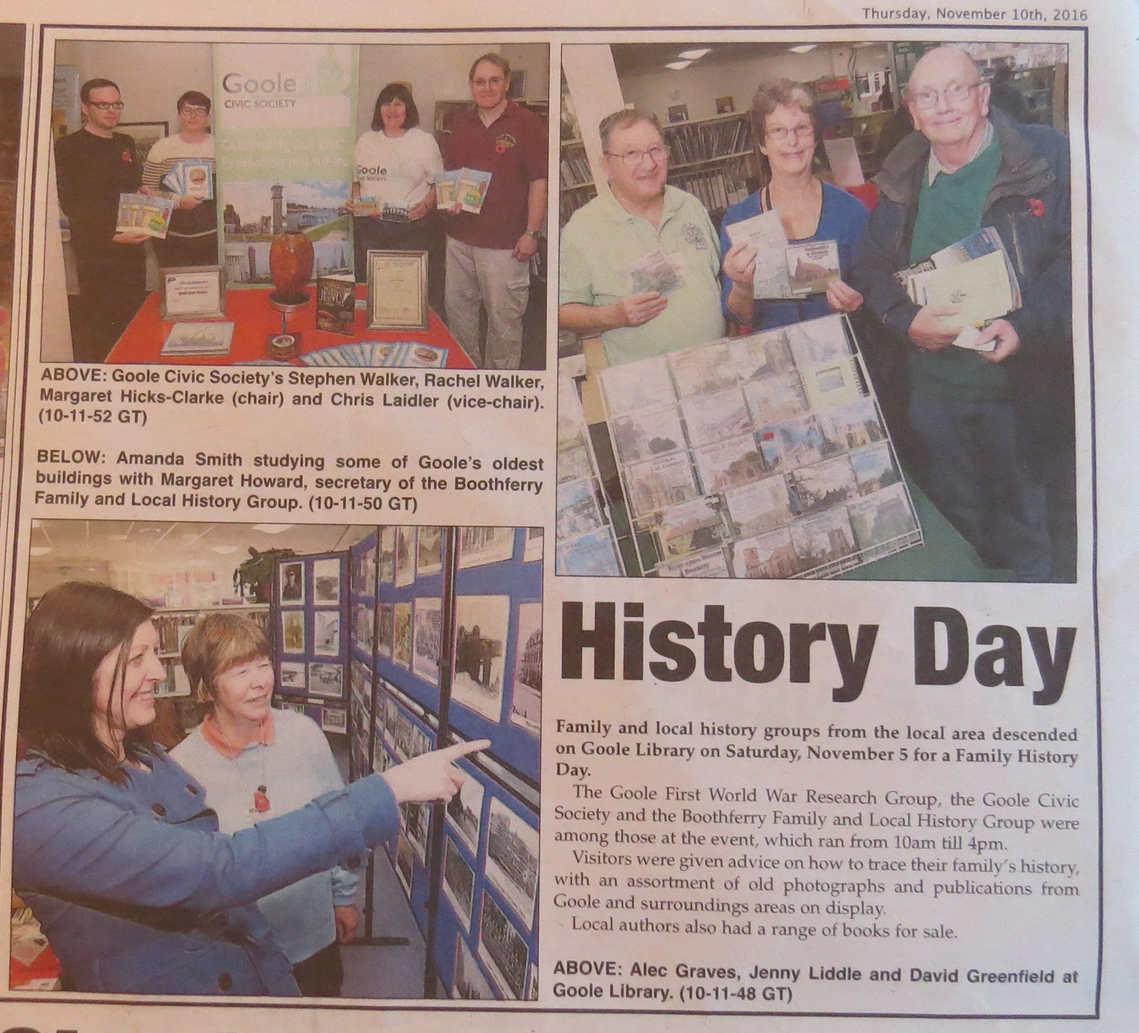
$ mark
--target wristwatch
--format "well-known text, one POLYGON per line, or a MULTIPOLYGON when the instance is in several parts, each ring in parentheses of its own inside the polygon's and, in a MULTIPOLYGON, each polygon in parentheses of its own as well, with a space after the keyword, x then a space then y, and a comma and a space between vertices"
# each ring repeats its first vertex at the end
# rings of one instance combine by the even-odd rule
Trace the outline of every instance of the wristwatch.
POLYGON ((538 244, 544 236, 541 230, 534 231, 526 230, 523 235, 526 236, 530 236, 538 244))

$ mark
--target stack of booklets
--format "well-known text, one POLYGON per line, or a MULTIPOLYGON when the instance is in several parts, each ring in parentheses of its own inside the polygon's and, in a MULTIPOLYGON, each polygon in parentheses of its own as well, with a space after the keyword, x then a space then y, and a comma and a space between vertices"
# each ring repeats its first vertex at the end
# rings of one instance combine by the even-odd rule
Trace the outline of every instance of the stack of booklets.
POLYGON ((447 363, 448 349, 415 342, 382 343, 378 342, 358 342, 330 347, 301 356, 301 362, 311 366, 413 367, 426 368, 443 368, 447 363))
POLYGON ((789 242, 777 212, 771 210, 727 226, 726 230, 733 246, 745 242, 755 249, 756 255, 753 283, 753 296, 758 299, 781 300, 800 298, 825 291, 828 283, 840 276, 837 241, 831 240, 789 242))
MULTIPOLYGON (((948 325, 965 327, 954 343, 959 346, 976 350, 977 328, 991 320, 999 318, 1021 307, 1021 295, 1016 275, 997 231, 991 227, 985 228, 931 255, 929 259, 895 274, 912 301, 919 306, 950 306, 958 309, 954 315, 941 317, 948 325)), ((991 350, 992 343, 982 346, 991 350)))
POLYGON ((193 197, 203 200, 212 200, 214 195, 213 182, 213 169, 207 160, 186 158, 174 160, 171 170, 162 180, 162 184, 176 195, 193 197))
POLYGON ((174 325, 162 348, 161 355, 165 357, 184 357, 229 355, 234 329, 233 322, 181 322, 174 325))
POLYGON ((171 200, 134 193, 121 193, 119 197, 119 205, 116 222, 116 233, 135 231, 140 231, 150 236, 162 239, 166 237, 174 205, 171 200))
POLYGON ((435 183, 436 191, 437 209, 449 209, 457 202, 461 204, 463 211, 478 214, 481 210, 492 177, 491 173, 465 167, 437 174, 435 183))

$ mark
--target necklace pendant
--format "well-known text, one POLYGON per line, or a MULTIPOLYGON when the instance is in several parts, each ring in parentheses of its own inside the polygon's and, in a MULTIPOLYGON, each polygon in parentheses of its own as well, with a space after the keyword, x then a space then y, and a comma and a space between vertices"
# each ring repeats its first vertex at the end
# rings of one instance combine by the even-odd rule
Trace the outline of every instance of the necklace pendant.
POLYGON ((264 785, 259 785, 253 795, 253 800, 254 810, 258 813, 266 813, 272 808, 267 793, 267 787, 264 785))

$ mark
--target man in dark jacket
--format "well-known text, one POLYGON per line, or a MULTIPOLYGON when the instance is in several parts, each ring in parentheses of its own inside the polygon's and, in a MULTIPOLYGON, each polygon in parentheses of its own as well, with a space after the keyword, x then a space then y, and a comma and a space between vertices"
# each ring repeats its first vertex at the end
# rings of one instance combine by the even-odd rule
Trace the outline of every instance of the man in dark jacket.
POLYGON ((927 53, 915 66, 905 96, 916 130, 894 148, 876 179, 880 198, 865 233, 851 280, 892 341, 905 349, 909 391, 908 418, 925 458, 923 485, 940 509, 991 566, 1011 568, 1022 581, 1071 578, 1069 557, 1056 566, 1049 524, 1049 496, 1069 495, 1074 477, 1072 407, 1070 207, 1067 141, 1047 127, 1018 125, 998 111, 989 119, 989 88, 966 53, 943 46, 927 53), (977 351, 952 346, 962 329, 954 308, 914 305, 894 274, 984 227, 994 227, 1001 238, 1021 287, 1023 306, 981 328, 977 351))
POLYGON ((77 308, 78 325, 72 328, 75 361, 102 362, 145 298, 145 252, 142 246, 148 236, 140 230, 118 231, 119 194, 138 191, 142 169, 132 137, 115 132, 124 106, 117 85, 109 79, 92 79, 81 85, 80 108, 85 122, 80 130, 55 141, 55 160, 60 207, 68 219, 80 290, 80 304, 77 308))

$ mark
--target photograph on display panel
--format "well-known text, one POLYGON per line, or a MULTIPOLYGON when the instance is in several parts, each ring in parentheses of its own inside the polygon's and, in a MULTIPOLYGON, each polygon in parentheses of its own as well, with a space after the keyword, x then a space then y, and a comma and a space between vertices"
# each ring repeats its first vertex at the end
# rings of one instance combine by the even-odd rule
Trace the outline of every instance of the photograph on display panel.
POLYGON ((115 38, 58 37, 44 72, 52 105, 38 132, 46 169, 50 150, 56 177, 47 247, 63 251, 63 264, 48 263, 44 306, 60 306, 57 330, 42 346, 44 361, 242 364, 267 359, 303 366, 391 366, 506 369, 545 369, 545 212, 548 187, 549 48, 547 43, 394 44, 360 32, 339 43, 262 41, 252 33, 219 31, 211 41, 177 42, 171 33, 141 30, 115 38), (427 313, 410 331, 397 319, 373 325, 369 312, 427 313), (449 180, 478 185, 478 205, 445 195, 449 180), (425 276, 407 276, 403 252, 423 254, 425 276), (256 96, 265 82, 280 83, 268 103, 256 96))
POLYGON ((1036 38, 816 42, 797 50, 776 42, 633 42, 563 49, 560 284, 559 509, 556 569, 559 574, 958 581, 1069 582, 1076 580, 1076 447, 1068 140, 1068 44, 1036 38), (787 563, 738 562, 761 530, 788 543, 787 563), (684 270, 679 280, 644 278, 648 260, 684 270), (604 100, 596 83, 616 84, 604 100))

